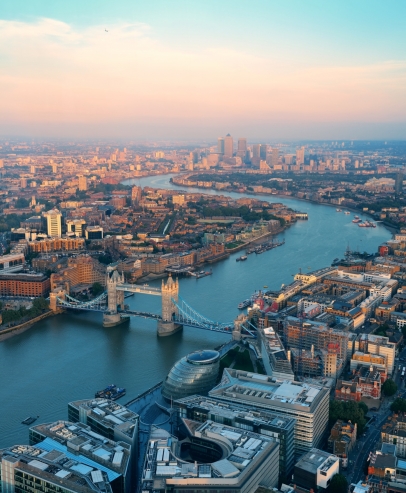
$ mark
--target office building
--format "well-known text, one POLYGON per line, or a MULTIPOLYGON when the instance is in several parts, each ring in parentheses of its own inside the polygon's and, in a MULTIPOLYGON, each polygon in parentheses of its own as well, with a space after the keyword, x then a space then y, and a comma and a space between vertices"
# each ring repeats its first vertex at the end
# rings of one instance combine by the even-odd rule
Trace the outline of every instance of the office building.
POLYGON ((396 351, 396 345, 394 342, 390 342, 388 337, 371 334, 361 334, 358 341, 356 341, 356 349, 368 353, 385 357, 387 361, 387 370, 389 375, 393 375, 395 361, 396 351))
POLYGON ((282 380, 294 380, 294 375, 290 361, 283 345, 278 335, 272 327, 261 329, 258 330, 258 340, 261 350, 261 356, 267 375, 269 375, 282 380))
POLYGON ((402 194, 403 188, 403 173, 402 171, 398 171, 396 175, 395 182, 395 193, 398 195, 402 194))
POLYGON ((235 403, 237 405, 241 404, 257 408, 264 408, 272 412, 296 419, 295 430, 295 454, 296 458, 319 444, 327 427, 329 407, 329 390, 321 386, 299 382, 277 380, 271 376, 260 375, 232 369, 224 369, 221 383, 208 393, 210 397, 235 403))
POLYGON ((86 221, 83 219, 67 219, 66 221, 67 233, 74 233, 75 236, 80 237, 84 236, 84 226, 86 225, 86 221))
POLYGON ((267 145, 265 144, 261 144, 260 147, 260 159, 266 161, 267 155, 267 145))
POLYGON ((43 216, 46 220, 46 230, 49 237, 62 237, 62 215, 60 211, 56 209, 53 209, 49 211, 44 213, 43 212, 43 216))
POLYGON ((296 165, 300 165, 304 164, 305 160, 305 149, 304 147, 300 147, 302 148, 296 150, 296 165))
POLYGON ((0 488, 3 493, 36 493, 45 492, 68 493, 115 493, 120 491, 116 482, 119 474, 105 466, 101 460, 92 460, 82 455, 71 452, 57 441, 47 438, 35 446, 17 445, 0 450, 0 488))
POLYGON ((231 135, 230 134, 226 134, 228 135, 224 138, 224 157, 232 157, 234 152, 233 143, 233 139, 231 135))
POLYGON ((92 431, 114 441, 122 441, 130 445, 132 450, 132 458, 136 458, 137 449, 139 420, 139 416, 125 407, 113 401, 106 399, 97 398, 96 399, 73 401, 68 404, 68 420, 75 423, 80 422, 89 426, 92 431))
POLYGON ((102 464, 109 469, 117 474, 117 476, 112 485, 113 492, 117 491, 125 493, 129 493, 132 491, 131 482, 132 477, 131 464, 131 446, 124 442, 115 442, 93 432, 90 427, 81 423, 73 423, 65 421, 58 421, 52 423, 36 425, 30 428, 29 433, 29 443, 32 447, 38 445, 45 440, 57 442, 59 449, 61 444, 68 453, 81 456, 94 462, 102 464))
POLYGON ((103 228, 99 226, 88 226, 85 231, 85 238, 88 240, 94 240, 103 239, 103 228))
POLYGON ((218 141, 217 150, 218 154, 222 156, 225 152, 225 145, 224 138, 220 137, 219 139, 218 137, 218 141))
POLYGON ((165 430, 153 427, 151 431, 143 468, 140 490, 146 493, 164 493, 176 491, 176 493, 199 493, 203 490, 207 493, 229 492, 248 493, 255 492, 259 485, 270 488, 277 486, 279 473, 279 445, 274 438, 209 421, 201 423, 184 419, 183 422, 186 438, 180 441, 165 430))
POLYGON ((215 384, 219 373, 220 355, 217 351, 211 350, 194 351, 176 362, 168 374, 162 386, 162 396, 168 400, 177 399, 190 395, 207 393, 215 384))
POLYGON ((87 180, 86 176, 82 175, 81 174, 78 178, 78 185, 79 191, 87 191, 88 187, 87 184, 87 180))
POLYGON ((261 145, 259 144, 254 144, 252 147, 252 158, 255 160, 260 160, 260 153, 261 145))
POLYGON ((243 160, 245 159, 247 151, 247 139, 245 138, 238 138, 237 151, 237 155, 243 158, 243 160))
POLYGON ((268 436, 273 436, 278 442, 280 447, 279 460, 279 471, 281 478, 286 478, 291 474, 294 463, 294 431, 295 419, 263 409, 259 409, 254 410, 246 406, 223 402, 213 398, 195 395, 174 401, 173 406, 177 411, 179 418, 202 422, 209 420, 218 423, 224 424, 256 433, 268 436))
POLYGON ((326 490, 330 483, 333 476, 339 473, 339 468, 340 462, 338 457, 325 451, 313 448, 301 458, 295 466, 293 482, 298 486, 307 490, 314 490, 315 493, 326 490))

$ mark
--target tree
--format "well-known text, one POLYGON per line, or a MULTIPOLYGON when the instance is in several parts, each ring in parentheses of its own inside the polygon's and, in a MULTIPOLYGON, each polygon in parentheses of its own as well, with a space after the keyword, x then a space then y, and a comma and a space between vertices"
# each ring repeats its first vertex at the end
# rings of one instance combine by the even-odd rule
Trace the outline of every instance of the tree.
POLYGON ((365 409, 355 402, 351 401, 346 402, 342 401, 335 400, 330 402, 329 415, 330 424, 331 426, 339 419, 352 422, 357 424, 357 432, 359 436, 363 431, 366 424, 365 413, 364 414, 365 409))
POLYGON ((335 475, 334 475, 327 489, 327 493, 347 493, 348 487, 348 483, 346 477, 342 474, 337 474, 335 475))
POLYGON ((382 386, 382 391, 386 396, 390 396, 394 395, 397 391, 397 384, 391 379, 387 379, 382 386))
POLYGON ((392 404, 390 408, 393 412, 406 412, 406 400, 401 398, 397 398, 392 404))
POLYGON ((15 207, 19 209, 26 208, 29 206, 29 201, 26 199, 22 197, 21 197, 17 199, 15 203, 15 207))
POLYGON ((92 286, 92 292, 94 296, 97 296, 104 292, 104 287, 98 282, 94 282, 92 286))

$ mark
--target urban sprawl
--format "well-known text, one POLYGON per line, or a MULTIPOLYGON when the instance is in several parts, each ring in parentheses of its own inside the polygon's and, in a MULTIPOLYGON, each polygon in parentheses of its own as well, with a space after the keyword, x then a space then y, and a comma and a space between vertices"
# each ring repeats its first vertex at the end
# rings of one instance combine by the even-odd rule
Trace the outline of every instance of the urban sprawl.
POLYGON ((35 326, 48 316, 58 316, 66 310, 93 306, 103 313, 100 323, 107 327, 127 323, 130 316, 153 316, 147 313, 131 312, 125 302, 126 294, 140 292, 162 296, 162 313, 156 316, 159 336, 169 336, 192 321, 178 311, 179 277, 211 275, 210 265, 240 251, 238 262, 284 244, 273 237, 299 221, 308 220, 307 213, 284 205, 284 196, 332 206, 334 214, 349 214, 354 228, 384 225, 393 232, 393 239, 376 246, 374 253, 349 249, 322 269, 296 273, 292 282, 277 290, 266 288, 244 295, 232 326, 207 326, 228 335, 228 342, 217 348, 193 351, 176 362, 164 381, 123 405, 116 401, 127 393, 113 384, 86 399, 67 403, 67 420, 38 424, 38 416, 27 416, 27 443, 0 449, 0 491, 9 493, 33 491, 131 493, 302 493, 406 493, 406 348, 406 199, 402 189, 406 150, 404 142, 346 142, 255 143, 228 135, 210 143, 161 142, 127 143, 3 140, 0 145, 0 341, 35 326), (140 178, 171 173, 172 189, 141 186, 140 178), (162 288, 148 283, 162 278, 162 288))

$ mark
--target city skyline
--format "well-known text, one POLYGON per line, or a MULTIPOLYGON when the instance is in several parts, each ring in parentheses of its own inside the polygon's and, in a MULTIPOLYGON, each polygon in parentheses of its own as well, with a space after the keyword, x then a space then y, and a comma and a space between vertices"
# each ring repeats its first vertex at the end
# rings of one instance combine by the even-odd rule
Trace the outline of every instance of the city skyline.
POLYGON ((97 5, 91 1, 83 5, 73 1, 68 7, 41 1, 9 4, 3 11, 0 21, 1 56, 4 71, 0 77, 3 88, 0 103, 0 134, 6 136, 27 135, 35 137, 215 138, 226 130, 232 135, 243 135, 248 138, 307 139, 402 139, 406 128, 405 112, 406 60, 402 48, 406 39, 400 22, 406 9, 404 2, 394 2, 384 8, 380 2, 340 2, 340 6, 317 1, 302 3, 293 0, 282 5, 272 2, 257 1, 252 4, 223 2, 219 6, 213 2, 191 6, 181 0, 170 4, 154 1, 135 6, 125 0, 121 0, 112 5, 97 5))

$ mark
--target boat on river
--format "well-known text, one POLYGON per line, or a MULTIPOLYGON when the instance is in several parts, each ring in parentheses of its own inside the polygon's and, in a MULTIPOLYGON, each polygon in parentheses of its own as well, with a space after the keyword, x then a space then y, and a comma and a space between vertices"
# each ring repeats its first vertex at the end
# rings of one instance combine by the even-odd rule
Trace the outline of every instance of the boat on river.
POLYGON ((118 387, 114 384, 108 386, 104 389, 96 392, 95 394, 95 398, 104 398, 113 400, 117 400, 118 399, 126 394, 126 390, 127 389, 118 387))
POLYGON ((245 255, 238 257, 236 260, 237 262, 242 261, 248 260, 246 259, 248 258, 247 255, 245 255))
POLYGON ((27 425, 30 425, 36 421, 39 417, 40 416, 30 416, 26 418, 20 423, 27 425))

